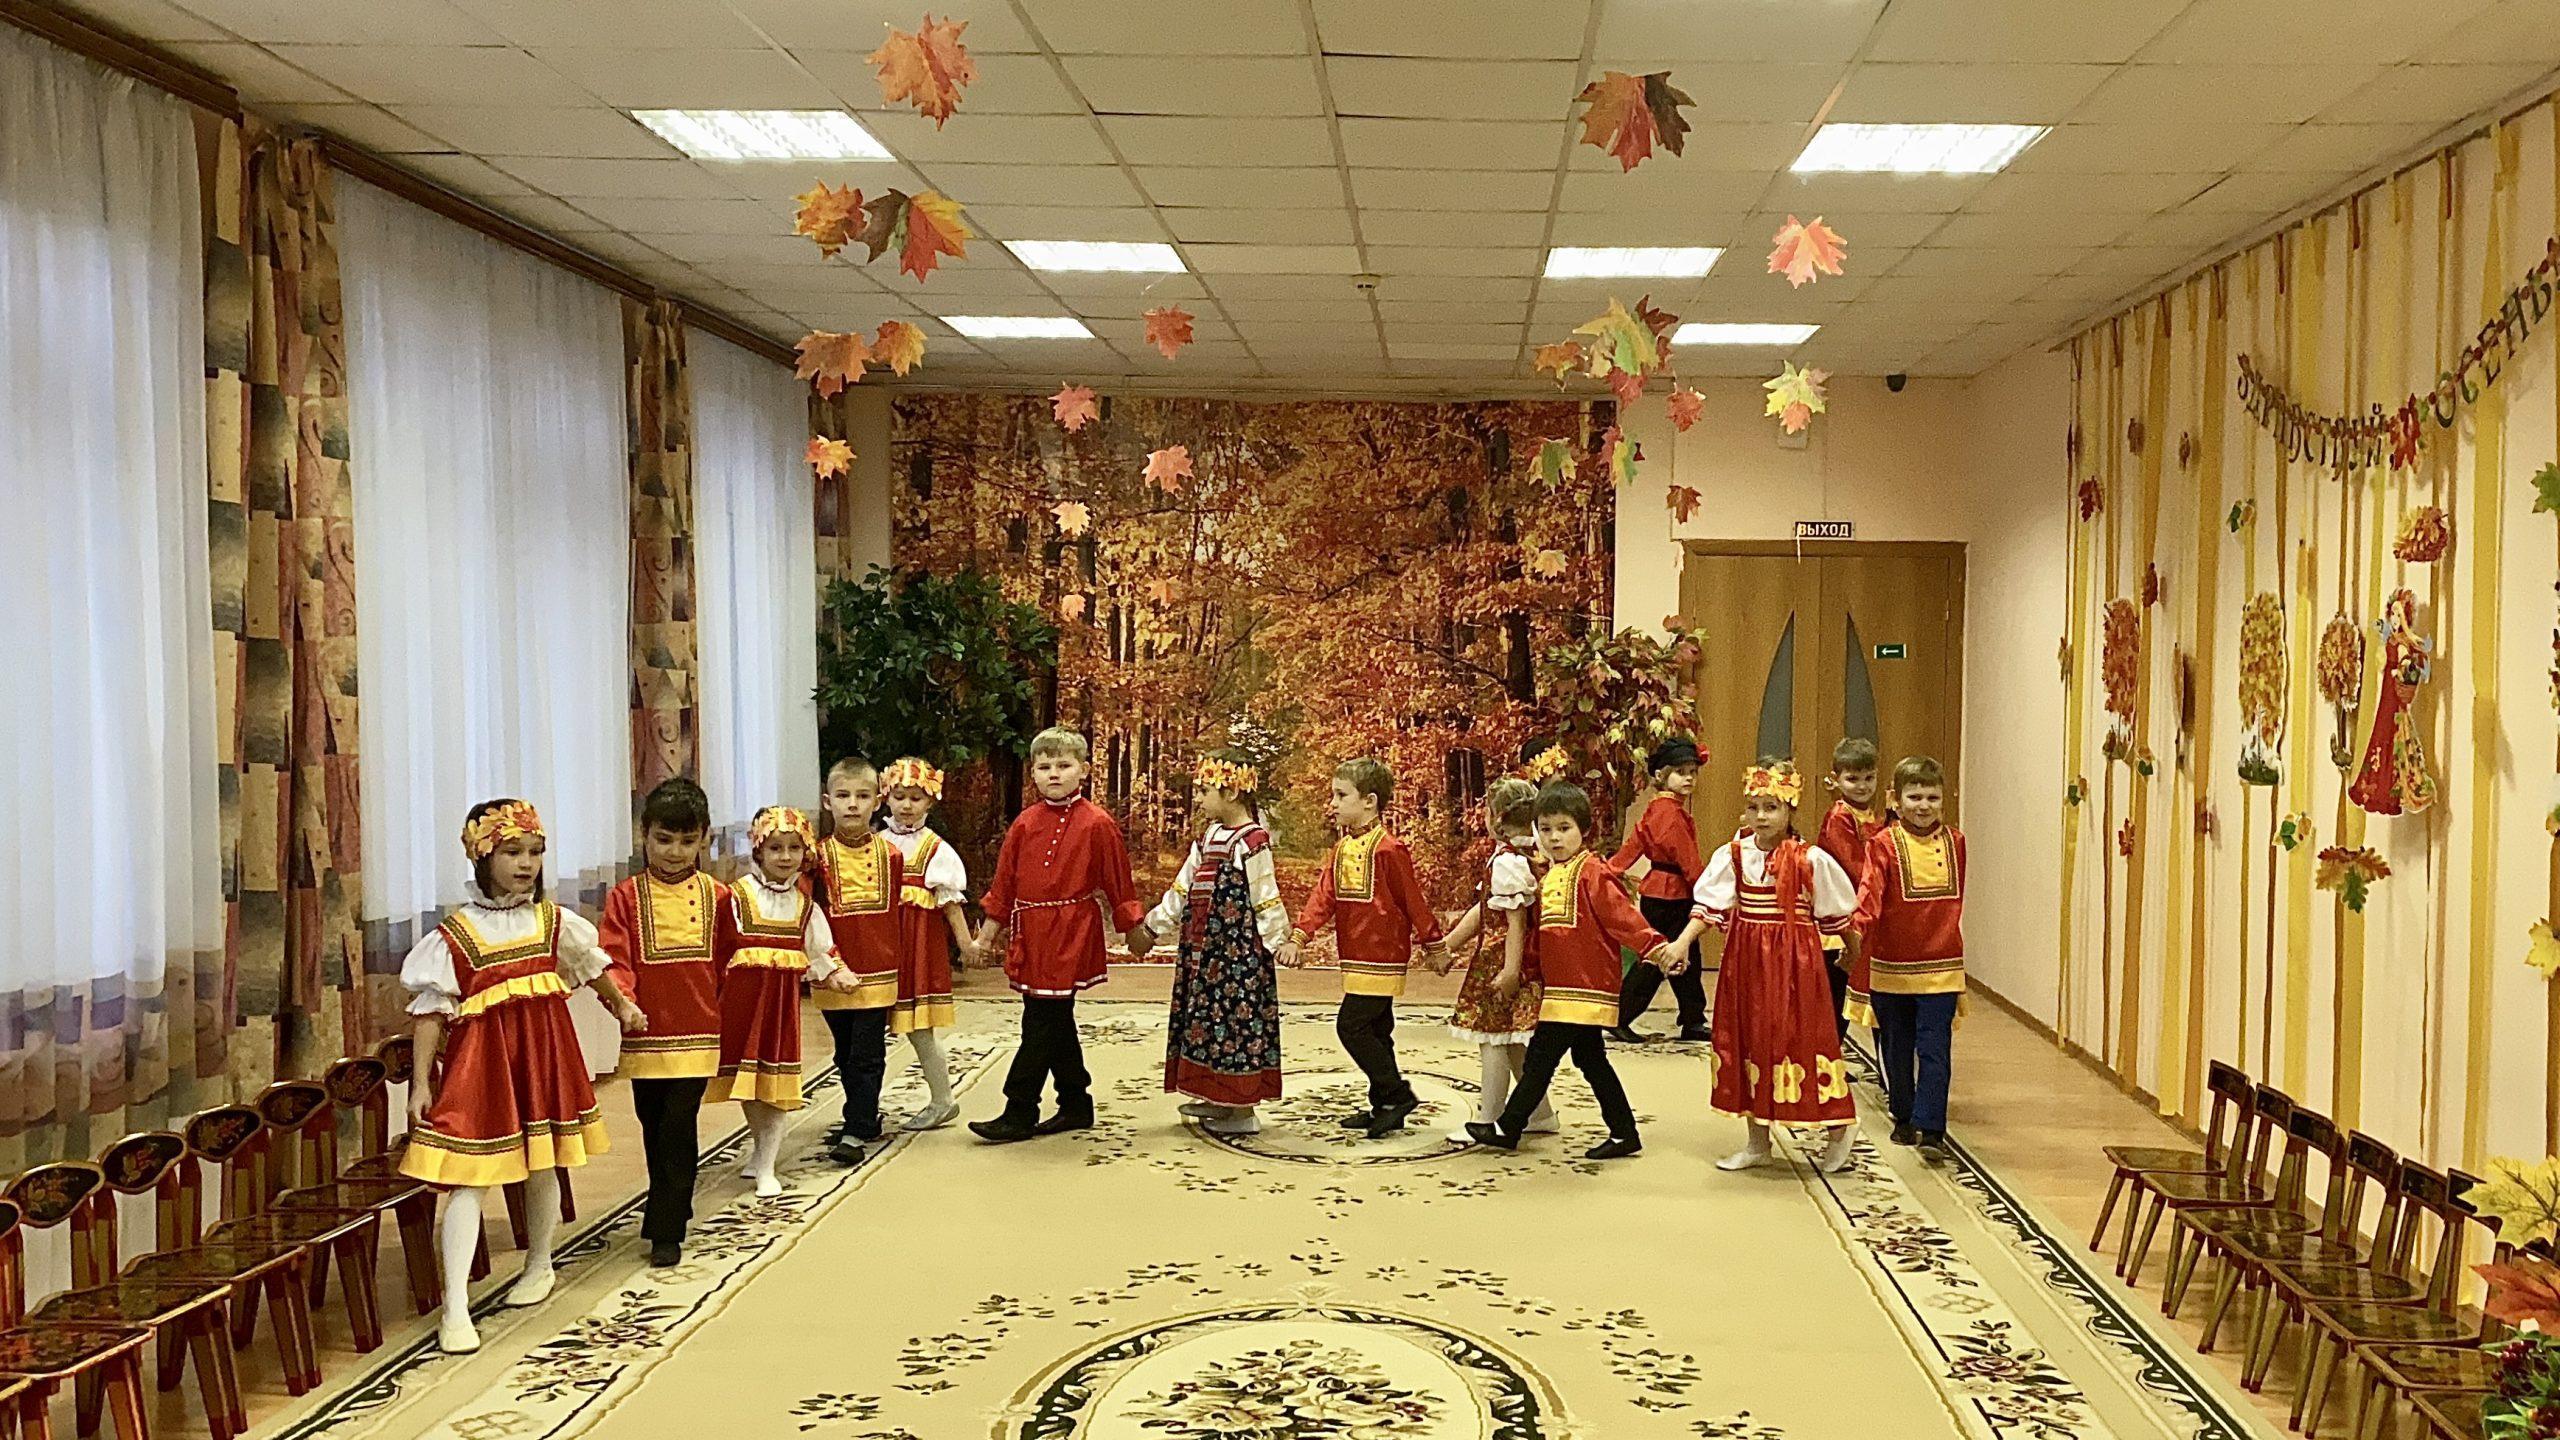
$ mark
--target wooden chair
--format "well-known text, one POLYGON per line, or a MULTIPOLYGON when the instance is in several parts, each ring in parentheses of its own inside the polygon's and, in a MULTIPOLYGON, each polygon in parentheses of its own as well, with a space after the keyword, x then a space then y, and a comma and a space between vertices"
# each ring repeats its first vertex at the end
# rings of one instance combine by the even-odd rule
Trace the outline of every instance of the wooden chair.
MULTIPOLYGON (((102 1154, 100 1162, 109 1186, 123 1194, 154 1196, 155 1249, 126 1261, 123 1274, 137 1280, 212 1279, 230 1286, 233 1346, 245 1349, 253 1339, 260 1296, 270 1301, 280 1370, 291 1394, 304 1394, 319 1381, 318 1347, 310 1319, 307 1278, 311 1252, 308 1244, 234 1237, 214 1242, 204 1234, 202 1164, 208 1161, 222 1167, 227 1186, 236 1175, 245 1189, 246 1171, 234 1164, 265 1127, 254 1108, 226 1104, 190 1116, 184 1132, 150 1131, 123 1138, 102 1154)), ((226 1212, 236 1214, 245 1202, 235 1196, 226 1202, 226 1212)))
MULTIPOLYGON (((2349 1169, 2345 1159, 2349 1144, 2329 1118, 2307 1109, 2297 1109, 2287 1124, 2287 1144, 2273 1188, 2272 1204, 2261 1208, 2197 1209, 2178 1215, 2172 1231, 2162 1313, 2175 1318, 2198 1266, 2209 1258, 2222 1261, 2227 1275, 2232 1271, 2231 1247, 2256 1243, 2280 1244, 2342 1222, 2342 1210, 2349 1202, 2349 1169), (2314 1208, 2307 1199, 2310 1163, 2315 1157, 2321 1162, 2327 1185, 2320 1207, 2314 1208)), ((2206 1348, 2212 1343, 2209 1326, 2206 1348)))
POLYGON ((32 1325, 61 1324, 87 1328, 108 1324, 145 1329, 158 1342, 160 1389, 176 1389, 191 1352, 208 1427, 216 1440, 227 1440, 247 1427, 228 1335, 230 1285, 213 1279, 137 1280, 122 1278, 116 1259, 116 1197, 98 1164, 66 1161, 40 1165, 9 1183, 5 1197, 19 1207, 24 1228, 41 1230, 67 1223, 71 1226, 72 1287, 37 1303, 25 1319, 32 1325))
POLYGON ((2138 1211, 2147 1197, 2152 1207, 2136 1242, 2128 1229, 2131 1253, 2120 1260, 2119 1271, 2129 1286, 2138 1286, 2141 1269, 2163 1215, 2199 1210, 2268 1208, 2275 1196, 2266 1170, 2275 1153, 2277 1137, 2287 1134, 2296 1107, 2289 1096, 2271 1086, 2257 1086, 2249 1122, 2238 1141, 2225 1148, 2223 1170, 2207 1174, 2187 1172, 2140 1172, 2134 1175, 2133 1209, 2138 1211))
POLYGON ((336 1115, 326 1087, 314 1080, 285 1080, 268 1085, 253 1104, 264 1125, 259 1137, 225 1164, 226 1171, 246 1168, 245 1183, 233 1187, 242 1197, 240 1207, 207 1233, 211 1242, 241 1241, 305 1245, 310 1248, 309 1297, 315 1306, 325 1299, 329 1256, 334 1255, 354 1344, 359 1353, 369 1353, 382 1343, 377 1281, 381 1213, 371 1206, 345 1209, 308 1204, 287 1208, 274 1206, 274 1197, 297 1178, 306 1185, 334 1171, 334 1155, 336 1115))
POLYGON ((100 1400, 112 1414, 120 1440, 149 1440, 141 1377, 142 1352, 152 1338, 148 1330, 122 1325, 24 1324, 22 1215, 15 1201, 0 1199, 0 1385, 8 1385, 20 1429, 31 1440, 51 1440, 51 1403, 66 1380, 83 1391, 77 1408, 83 1433, 93 1430, 100 1400))
MULTIPOLYGON (((2514 1334, 2513 1328, 2484 1314, 2476 1343, 2378 1345, 2353 1351, 2352 1399, 2347 1440, 2361 1440, 2371 1429, 2390 1434, 2390 1419, 2399 1401, 2464 1394, 2485 1395, 2496 1391, 2498 1364, 2491 1349, 2514 1334)), ((2551 1241, 2538 1239, 2522 1248, 2522 1258, 2546 1268, 2560 1267, 2560 1256, 2551 1241)), ((2516 1257, 2502 1241, 2493 1257, 2503 1263, 2516 1257)))
POLYGON ((2332 1158, 2330 1195, 2315 1229, 2233 1227, 2222 1235, 2222 1254, 2226 1267, 2212 1299, 2214 1305, 2201 1338, 2199 1353, 2210 1352, 2234 1302, 2244 1290, 2254 1299, 2247 1334, 2257 1335, 2274 1290, 2265 1272, 2275 1264, 2353 1263, 2359 1259, 2367 1196, 2380 1198, 2380 1224, 2390 1224, 2397 1213, 2400 1162, 2388 1146, 2359 1131, 2347 1134, 2343 1164, 2332 1158))
MULTIPOLYGON (((2223 1170, 2225 1151, 2247 1132, 2254 1112, 2255 1088, 2244 1071, 2217 1060, 2209 1068, 2207 1088, 2212 1097, 2201 1150, 2185 1147, 2105 1146, 2102 1152, 2115 1168, 2089 1246, 2094 1253, 2102 1247, 2107 1225, 2127 1184, 2142 1173, 2212 1174, 2223 1170)), ((2127 1211, 2125 1244, 2131 1244, 2139 1205, 2127 1211)))
MULTIPOLYGON (((2422 1292, 2413 1299, 2396 1298, 2396 1289, 2375 1276, 2376 1293, 2331 1300, 2312 1298, 2306 1305, 2305 1363, 2294 1409, 2307 1431, 2316 1430, 2338 1372, 2365 1352, 2421 1346, 2478 1348, 2487 1334, 2487 1317, 2463 1308, 2460 1298, 2477 1236, 2495 1241, 2499 1222, 2479 1214, 2459 1193, 2477 1183, 2476 1178, 2451 1171, 2441 1195, 2403 1209, 2403 1234, 2423 1242, 2417 1231, 2433 1230, 2433 1260, 2424 1272, 2404 1267, 2402 1279, 2423 1282, 2422 1292)), ((2427 1175, 2404 1177, 2404 1187, 2412 1196, 2426 1196, 2427 1175)), ((2404 1252, 2414 1257, 2419 1245, 2404 1245, 2404 1252)))
POLYGON ((441 1301, 441 1280, 434 1236, 435 1194, 432 1185, 396 1172, 398 1152, 386 1148, 388 1066, 379 1052, 375 1056, 350 1057, 331 1064, 321 1080, 337 1117, 356 1116, 359 1153, 344 1169, 338 1164, 336 1123, 320 1135, 313 1179, 277 1194, 272 1207, 277 1210, 371 1211, 392 1216, 398 1225, 411 1299, 419 1315, 430 1313, 441 1301), (374 1157, 387 1157, 392 1164, 388 1170, 374 1157), (371 1160, 370 1173, 356 1173, 371 1160))
POLYGON ((2423 1393, 2412 1397, 2413 1407, 2427 1431, 2430 1440, 2485 1440, 2487 1433, 2484 1405, 2489 1396, 2479 1392, 2423 1393))

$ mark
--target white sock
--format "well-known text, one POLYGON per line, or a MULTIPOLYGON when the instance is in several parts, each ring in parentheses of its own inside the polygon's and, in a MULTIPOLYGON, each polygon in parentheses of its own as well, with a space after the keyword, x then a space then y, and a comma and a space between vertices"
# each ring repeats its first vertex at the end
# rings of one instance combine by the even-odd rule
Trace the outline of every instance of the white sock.
POLYGON ((526 1183, 525 1200, 527 1220, 527 1240, 524 1270, 528 1276, 548 1272, 553 1268, 553 1249, 561 1213, 560 1177, 558 1170, 547 1168, 530 1172, 526 1183))
POLYGON ((746 1101, 744 1107, 752 1138, 748 1162, 743 1172, 750 1178, 762 1179, 775 1176, 788 1113, 763 1102, 746 1101))
POLYGON ((1487 1125, 1495 1125, 1506 1106, 1516 1071, 1514 1051, 1517 1047, 1494 1043, 1480 1044, 1481 1073, 1477 1121, 1487 1125))
POLYGON ((936 1029, 913 1030, 908 1034, 929 1091, 929 1104, 938 1109, 950 1106, 953 1102, 948 1063, 936 1029))
POLYGON ((442 1269, 444 1322, 447 1328, 471 1329, 469 1294, 471 1270, 482 1237, 484 1202, 488 1190, 476 1187, 453 1190, 448 1194, 438 1230, 439 1255, 442 1269))

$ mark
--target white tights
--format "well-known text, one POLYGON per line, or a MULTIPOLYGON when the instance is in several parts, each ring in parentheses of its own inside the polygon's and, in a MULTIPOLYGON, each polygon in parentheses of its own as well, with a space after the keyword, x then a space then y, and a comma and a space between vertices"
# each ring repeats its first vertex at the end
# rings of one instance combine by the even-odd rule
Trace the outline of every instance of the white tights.
MULTIPOLYGON (((1490 1125, 1498 1121, 1524 1068, 1527 1049, 1526 1043, 1482 1043, 1480 1047, 1482 1071, 1479 1089, 1479 1122, 1490 1125)), ((1556 1124, 1550 1100, 1543 1098, 1529 1123, 1530 1130, 1551 1131, 1556 1124)))
POLYGON ((947 1107, 953 1103, 948 1061, 936 1029, 925 1028, 909 1031, 908 1036, 929 1091, 929 1104, 937 1109, 947 1107))
POLYGON ((757 1195, 767 1198, 782 1192, 776 1171, 789 1113, 761 1101, 747 1100, 743 1107, 752 1138, 748 1161, 743 1172, 746 1177, 757 1182, 757 1195))
MULTIPOLYGON (((476 1348, 477 1334, 470 1317, 470 1271, 483 1237, 484 1212, 491 1187, 470 1187, 451 1191, 439 1224, 439 1251, 443 1283, 442 1333, 449 1349, 476 1348)), ((548 1296, 554 1282, 553 1250, 561 1214, 559 1175, 555 1169, 531 1171, 525 1183, 527 1241, 522 1274, 506 1296, 509 1304, 533 1304, 548 1296)))

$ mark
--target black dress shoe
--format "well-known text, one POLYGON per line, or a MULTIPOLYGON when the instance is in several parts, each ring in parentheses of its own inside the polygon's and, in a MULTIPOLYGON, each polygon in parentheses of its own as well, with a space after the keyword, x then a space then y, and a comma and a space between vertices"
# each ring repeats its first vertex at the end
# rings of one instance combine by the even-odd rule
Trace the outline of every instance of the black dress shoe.
POLYGON ((1919 1142, 1920 1134, 1915 1128, 1906 1122, 1897 1122, 1893 1127, 1890 1138, 1893 1144, 1904 1146, 1913 1146, 1919 1142))
POLYGON ((828 1149, 828 1157, 832 1162, 842 1166, 851 1167, 860 1165, 867 1154, 862 1144, 847 1138, 839 1138, 831 1143, 828 1149))
POLYGON ((1646 1037, 1629 1025, 1623 1024, 1606 1029, 1604 1033, 1607 1039, 1622 1044, 1635 1045, 1645 1043, 1646 1037))
POLYGON ((1417 1098, 1409 1098, 1396 1104, 1379 1108, 1372 1112, 1366 1132, 1368 1139, 1379 1139, 1404 1129, 1408 1118, 1420 1106, 1417 1098))
POLYGON ((1943 1161, 1952 1157, 1944 1131, 1919 1131, 1917 1143, 1924 1160, 1935 1162, 1943 1161))
POLYGON ((1706 1026, 1690 1026, 1681 1028, 1677 1037, 1681 1042, 1712 1042, 1712 1029, 1706 1026))
POLYGON ((1510 1151, 1516 1150, 1520 1142, 1520 1135, 1503 1132, 1497 1125, 1471 1121, 1466 1123, 1464 1128, 1478 1146, 1510 1151))
POLYGON ((1095 1122, 1094 1113, 1089 1107, 1077 1110, 1063 1109, 1033 1126, 1033 1134, 1045 1136, 1092 1128, 1095 1122))
POLYGON ((1630 1137, 1612 1137, 1583 1152, 1586 1160, 1608 1160, 1633 1156, 1642 1151, 1641 1139, 1630 1137))
POLYGON ((657 1241, 652 1244, 648 1262, 650 1269, 664 1269, 679 1265, 682 1260, 682 1248, 680 1243, 675 1241, 657 1241))
POLYGON ((1339 1124, 1341 1128, 1363 1130, 1368 1129, 1374 1119, 1372 1110, 1365 1109, 1341 1117, 1339 1124))
POLYGON ((968 1128, 983 1140, 995 1144, 1014 1143, 1031 1139, 1039 1132, 1033 1122, 1006 1115, 1001 1115, 993 1119, 970 1122, 968 1128))

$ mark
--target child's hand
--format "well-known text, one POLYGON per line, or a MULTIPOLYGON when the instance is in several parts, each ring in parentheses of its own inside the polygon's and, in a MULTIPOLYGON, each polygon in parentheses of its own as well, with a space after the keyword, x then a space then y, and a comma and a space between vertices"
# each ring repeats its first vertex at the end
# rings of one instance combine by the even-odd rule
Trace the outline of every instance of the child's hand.
POLYGON ((1507 1003, 1515 997, 1522 984, 1522 973, 1516 968, 1506 966, 1496 977, 1493 982, 1493 988, 1498 998, 1507 1003))
POLYGON ((420 1129, 424 1127, 433 1104, 433 1098, 429 1084, 421 1077, 413 1080, 409 1101, 409 1121, 412 1129, 420 1129))
POLYGON ((625 1034, 644 1034, 648 1028, 648 1021, 644 1012, 637 1006, 626 999, 615 1014, 625 1034))
POLYGON ((1134 958, 1143 958, 1154 946, 1155 938, 1151 930, 1143 925, 1131 928, 1125 938, 1127 951, 1134 958))
POLYGON ((829 989, 838 993, 855 993, 860 987, 860 983, 849 970, 839 969, 831 975, 825 983, 829 989))
POLYGON ((1686 952, 1665 941, 1647 955, 1647 960, 1669 975, 1677 975, 1685 972, 1688 967, 1686 952))
POLYGON ((1299 944, 1294 939, 1283 942, 1275 953, 1275 962, 1280 968, 1295 969, 1301 965, 1301 954, 1299 944))

